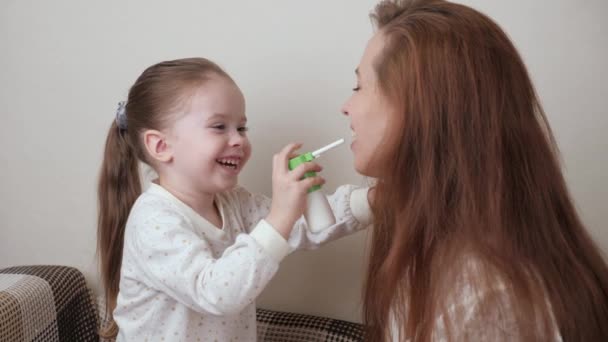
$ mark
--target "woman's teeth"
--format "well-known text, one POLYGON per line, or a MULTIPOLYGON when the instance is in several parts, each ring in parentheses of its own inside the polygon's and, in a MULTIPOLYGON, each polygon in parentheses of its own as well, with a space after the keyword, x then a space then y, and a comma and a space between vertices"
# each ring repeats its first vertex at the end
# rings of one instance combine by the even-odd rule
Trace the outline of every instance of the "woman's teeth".
POLYGON ((351 131, 351 134, 352 140, 355 140, 357 135, 356 134, 354 131, 351 131))

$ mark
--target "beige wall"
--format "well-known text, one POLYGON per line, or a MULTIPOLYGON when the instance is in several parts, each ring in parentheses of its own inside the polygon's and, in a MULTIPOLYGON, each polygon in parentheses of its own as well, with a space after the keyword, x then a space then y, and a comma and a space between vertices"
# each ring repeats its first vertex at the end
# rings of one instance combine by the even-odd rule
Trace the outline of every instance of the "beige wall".
MULTIPOLYGON (((371 0, 254 1, 174 1, 170 6, 157 1, 104 1, 0 1, 0 116, 0 155, 2 167, 0 182, 0 266, 47 263, 71 265, 83 270, 92 286, 97 282, 95 259, 95 184, 104 140, 118 101, 124 98, 131 83, 145 67, 160 60, 191 56, 206 56, 220 63, 239 83, 247 99, 254 154, 240 181, 255 192, 270 194, 271 154, 290 140, 300 140, 308 150, 349 135, 348 122, 339 115, 339 109, 355 82, 353 71, 372 28, 366 15, 376 2, 371 0)), ((608 29, 604 15, 608 10, 605 0, 502 1, 498 0, 467 0, 496 19, 515 41, 529 67, 562 150, 567 179, 582 216, 604 251, 608 251, 608 211, 604 201, 608 194, 607 112, 605 108, 608 91, 608 29)), ((326 315, 349 320, 359 320, 361 280, 364 268, 365 233, 360 233, 313 252, 299 252, 289 257, 258 302, 263 307, 326 315)), ((361 184, 365 181, 352 170, 349 149, 343 146, 323 160, 329 191, 342 183, 361 184)))

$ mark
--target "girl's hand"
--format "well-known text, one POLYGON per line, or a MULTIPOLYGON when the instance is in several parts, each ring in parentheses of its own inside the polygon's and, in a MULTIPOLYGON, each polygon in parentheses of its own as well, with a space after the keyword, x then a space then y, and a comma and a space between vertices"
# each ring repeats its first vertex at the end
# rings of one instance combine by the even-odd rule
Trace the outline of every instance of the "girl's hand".
POLYGON ((302 179, 305 173, 313 171, 318 172, 322 170, 321 166, 313 162, 303 163, 293 170, 289 170, 288 165, 289 159, 297 156, 296 152, 301 146, 301 144, 291 143, 286 146, 278 153, 273 156, 273 169, 272 182, 273 186, 271 210, 266 220, 287 240, 297 219, 302 216, 306 206, 306 200, 307 190, 312 186, 325 184, 325 180, 319 176, 302 179))

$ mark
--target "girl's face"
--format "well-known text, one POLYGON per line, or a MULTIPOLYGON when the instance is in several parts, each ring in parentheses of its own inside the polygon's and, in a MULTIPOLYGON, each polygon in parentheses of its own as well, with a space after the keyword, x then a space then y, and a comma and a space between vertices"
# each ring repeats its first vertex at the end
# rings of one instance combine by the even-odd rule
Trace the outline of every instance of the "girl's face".
POLYGON ((186 113, 180 116, 170 130, 169 134, 173 156, 171 163, 167 171, 172 172, 174 180, 183 179, 185 187, 191 184, 192 190, 210 193, 214 193, 232 188, 237 184, 238 176, 251 155, 251 146, 247 136, 247 131, 245 111, 245 100, 239 88, 230 80, 220 76, 214 76, 196 91, 192 97, 190 105, 186 113))
POLYGON ((376 33, 369 41, 356 71, 357 79, 357 84, 351 96, 342 107, 342 112, 350 118, 354 142, 350 145, 354 155, 354 167, 361 174, 372 177, 377 176, 374 172, 376 168, 373 159, 379 149, 386 130, 387 123, 393 109, 381 92, 378 83, 376 73, 374 69, 374 62, 384 46, 384 39, 381 33, 376 33))

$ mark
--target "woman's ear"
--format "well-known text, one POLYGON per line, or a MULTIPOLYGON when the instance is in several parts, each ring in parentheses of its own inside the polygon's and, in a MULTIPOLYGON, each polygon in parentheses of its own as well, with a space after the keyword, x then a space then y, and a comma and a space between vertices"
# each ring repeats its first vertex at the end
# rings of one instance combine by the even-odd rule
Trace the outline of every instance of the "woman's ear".
POLYGON ((166 134, 157 130, 148 130, 144 132, 143 137, 145 147, 148 154, 153 160, 158 162, 165 163, 172 161, 173 157, 173 152, 167 138, 168 138, 166 134))

